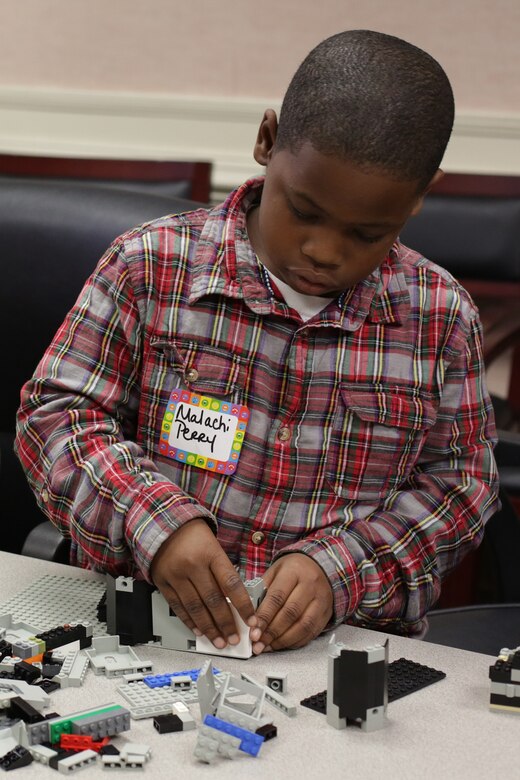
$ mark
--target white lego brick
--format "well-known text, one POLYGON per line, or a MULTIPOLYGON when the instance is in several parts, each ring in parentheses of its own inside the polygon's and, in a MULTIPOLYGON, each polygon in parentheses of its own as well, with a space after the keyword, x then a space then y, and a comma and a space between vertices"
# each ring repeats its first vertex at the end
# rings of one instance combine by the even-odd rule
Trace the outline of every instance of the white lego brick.
POLYGON ((76 753, 75 755, 67 757, 58 761, 57 767, 59 772, 66 774, 70 774, 70 773, 86 767, 96 762, 97 760, 97 754, 95 751, 87 749, 76 753))
POLYGON ((246 659, 253 655, 252 644, 250 637, 250 627, 244 622, 235 608, 228 600, 228 604, 232 613, 239 633, 240 641, 237 645, 227 645, 222 649, 216 648, 210 640, 206 636, 196 637, 196 651, 205 654, 246 659))
POLYGON ((58 682, 62 688, 71 687, 80 687, 83 683, 88 669, 89 659, 82 651, 76 650, 66 655, 62 666, 59 673, 53 677, 53 681, 58 682))
POLYGON ((58 754, 57 751, 40 744, 26 746, 32 756, 34 761, 45 765, 49 764, 51 758, 52 758, 58 754))
POLYGON ((7 708, 10 704, 10 699, 18 696, 22 698, 40 712, 49 706, 50 698, 48 694, 40 687, 31 685, 21 680, 11 680, 2 678, 0 681, 0 708, 7 708))

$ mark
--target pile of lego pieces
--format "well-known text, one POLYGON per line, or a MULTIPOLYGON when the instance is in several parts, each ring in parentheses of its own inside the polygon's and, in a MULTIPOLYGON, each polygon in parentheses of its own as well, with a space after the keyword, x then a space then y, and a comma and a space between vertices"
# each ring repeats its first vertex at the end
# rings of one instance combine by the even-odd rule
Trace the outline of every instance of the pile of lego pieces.
POLYGON ((140 661, 131 648, 120 647, 118 637, 99 637, 92 640, 92 627, 88 622, 68 624, 43 632, 26 623, 13 622, 11 614, 0 617, 0 768, 7 770, 23 767, 35 760, 65 774, 86 767, 96 761, 106 766, 133 767, 141 766, 151 757, 148 746, 127 743, 121 751, 109 743, 110 738, 130 728, 130 714, 127 708, 111 702, 99 707, 62 716, 44 711, 50 708, 50 693, 61 687, 78 687, 82 685, 89 665, 95 673, 110 676, 127 672, 137 673, 152 670, 149 663, 140 661))
POLYGON ((132 647, 120 644, 119 636, 92 636, 92 627, 88 622, 69 624, 41 632, 29 624, 13 622, 11 615, 0 616, 0 768, 7 770, 23 767, 35 761, 67 774, 97 762, 105 768, 141 768, 152 756, 148 745, 128 742, 119 749, 109 740, 130 728, 131 719, 153 718, 153 726, 160 734, 196 729, 196 723, 187 705, 199 703, 201 722, 194 752, 194 759, 209 763, 219 755, 234 759, 239 753, 257 756, 264 741, 275 737, 277 731, 270 717, 264 713, 264 704, 269 704, 290 717, 296 715, 296 707, 285 698, 287 683, 286 676, 268 676, 264 685, 244 673, 239 677, 213 669, 210 660, 201 668, 156 675, 151 674, 152 664, 139 658, 132 647), (50 708, 50 694, 60 687, 78 687, 82 685, 89 667, 94 674, 123 680, 116 689, 126 701, 128 707, 111 702, 99 707, 62 716, 54 712, 45 714, 50 708))

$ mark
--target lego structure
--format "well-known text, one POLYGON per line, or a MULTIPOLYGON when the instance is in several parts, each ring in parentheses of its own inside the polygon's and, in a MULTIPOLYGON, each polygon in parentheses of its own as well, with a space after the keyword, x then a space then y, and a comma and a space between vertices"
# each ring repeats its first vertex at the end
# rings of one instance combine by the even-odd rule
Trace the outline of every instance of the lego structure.
POLYGON ((328 675, 327 720, 330 725, 339 729, 345 728, 350 723, 358 725, 365 731, 372 731, 386 726, 386 713, 388 701, 387 679, 388 657, 388 639, 384 645, 369 647, 362 651, 352 650, 342 643, 336 643, 334 635, 329 643, 328 654, 328 675))
POLYGON ((489 668, 489 676, 491 681, 490 690, 490 709, 495 710, 502 710, 520 713, 520 646, 514 649, 505 648, 501 650, 497 659, 493 665, 489 668))
MULTIPOLYGON (((229 645, 220 651, 205 637, 197 637, 174 613, 160 592, 145 582, 122 576, 115 578, 107 575, 106 621, 108 633, 119 636, 122 642, 131 645, 150 642, 168 649, 242 658, 252 657, 252 645, 249 635, 249 628, 241 619, 234 607, 229 604, 239 631, 240 643, 234 646, 229 645)), ((265 587, 261 578, 256 578, 244 583, 256 610, 265 592, 265 587)))

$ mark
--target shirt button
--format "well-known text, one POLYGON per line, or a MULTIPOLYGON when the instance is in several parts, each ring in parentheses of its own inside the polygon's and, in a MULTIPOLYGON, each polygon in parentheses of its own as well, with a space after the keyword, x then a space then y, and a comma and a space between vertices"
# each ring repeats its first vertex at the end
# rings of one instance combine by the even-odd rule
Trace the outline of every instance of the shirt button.
POLYGON ((197 380, 199 376, 199 372, 194 368, 191 368, 186 370, 185 374, 185 378, 187 382, 193 382, 197 380))
POLYGON ((43 502, 48 502, 49 498, 49 494, 47 489, 43 489, 41 495, 43 502))
POLYGON ((282 426, 279 430, 277 435, 279 440, 279 441, 284 442, 288 441, 291 437, 291 433, 290 428, 286 426, 282 426))
POLYGON ((252 534, 251 539, 252 543, 256 545, 260 545, 265 539, 265 535, 263 532, 257 531, 252 534))

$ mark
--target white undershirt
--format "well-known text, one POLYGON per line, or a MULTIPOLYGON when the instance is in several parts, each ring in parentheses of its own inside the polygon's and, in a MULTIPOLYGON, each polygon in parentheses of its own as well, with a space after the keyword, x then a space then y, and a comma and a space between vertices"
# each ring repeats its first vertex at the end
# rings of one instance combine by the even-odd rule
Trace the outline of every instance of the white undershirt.
POLYGON ((307 321, 324 309, 334 298, 329 298, 302 294, 296 291, 273 274, 266 268, 267 272, 278 288, 288 306, 296 310, 300 315, 303 321, 307 321))

